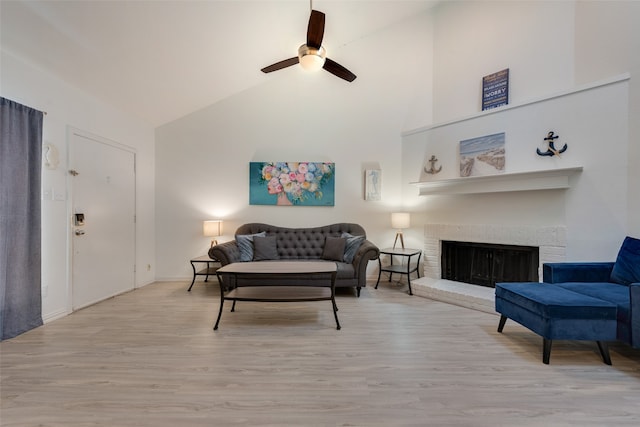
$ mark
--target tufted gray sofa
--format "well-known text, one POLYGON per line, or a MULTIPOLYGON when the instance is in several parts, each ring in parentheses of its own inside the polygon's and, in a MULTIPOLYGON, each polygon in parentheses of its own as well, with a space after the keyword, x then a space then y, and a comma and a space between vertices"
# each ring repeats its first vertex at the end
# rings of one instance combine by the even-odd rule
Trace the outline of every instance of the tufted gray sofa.
MULTIPOLYGON (((342 233, 348 233, 355 236, 365 236, 365 239, 357 251, 351 263, 331 261, 326 262, 336 262, 337 266, 336 288, 343 287, 355 287, 359 297, 361 288, 366 286, 366 272, 368 261, 377 259, 379 255, 379 250, 374 244, 367 240, 365 230, 360 225, 351 223, 339 223, 325 226, 309 228, 289 228, 259 223, 249 223, 241 226, 237 229, 235 235, 250 235, 265 231, 267 236, 275 236, 279 260, 322 260, 323 253, 326 237, 341 237, 342 233)), ((209 251, 209 256, 220 261, 222 266, 236 262, 240 262, 240 251, 235 239, 212 247, 209 251)))

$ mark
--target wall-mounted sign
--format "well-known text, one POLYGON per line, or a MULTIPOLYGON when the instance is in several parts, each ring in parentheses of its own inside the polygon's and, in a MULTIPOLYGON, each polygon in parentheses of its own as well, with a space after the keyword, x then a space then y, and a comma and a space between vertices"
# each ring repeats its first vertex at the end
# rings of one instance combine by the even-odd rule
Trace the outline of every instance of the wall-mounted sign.
POLYGON ((508 104, 509 96, 509 68, 502 70, 483 77, 482 111, 487 110, 508 104))

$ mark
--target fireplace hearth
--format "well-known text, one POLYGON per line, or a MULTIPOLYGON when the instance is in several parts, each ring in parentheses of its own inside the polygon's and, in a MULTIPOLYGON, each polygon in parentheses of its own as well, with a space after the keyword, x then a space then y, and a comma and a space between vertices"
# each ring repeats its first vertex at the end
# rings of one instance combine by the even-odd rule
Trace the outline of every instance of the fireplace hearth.
POLYGON ((495 282, 505 282, 538 281, 539 247, 528 246, 452 241, 442 240, 441 256, 442 278, 443 279, 489 287, 495 287, 495 282))

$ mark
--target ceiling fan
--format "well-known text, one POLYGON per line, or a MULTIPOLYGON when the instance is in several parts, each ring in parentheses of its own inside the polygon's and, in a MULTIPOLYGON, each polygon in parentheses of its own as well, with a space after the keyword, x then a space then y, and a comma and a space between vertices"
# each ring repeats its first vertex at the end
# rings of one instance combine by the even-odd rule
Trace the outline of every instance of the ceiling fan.
POLYGON ((356 80, 356 75, 338 63, 326 57, 326 51, 322 44, 325 22, 325 13, 312 9, 308 25, 306 44, 301 45, 298 50, 298 56, 287 59, 273 64, 261 69, 262 72, 268 73, 282 69, 299 63, 305 70, 317 70, 321 68, 349 82, 356 80))

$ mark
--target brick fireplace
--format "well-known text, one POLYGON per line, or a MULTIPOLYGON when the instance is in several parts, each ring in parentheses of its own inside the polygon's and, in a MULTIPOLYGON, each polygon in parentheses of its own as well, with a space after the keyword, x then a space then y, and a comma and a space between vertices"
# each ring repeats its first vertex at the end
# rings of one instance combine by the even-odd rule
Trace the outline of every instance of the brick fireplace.
POLYGON ((423 269, 424 277, 412 281, 412 286, 416 295, 422 296, 472 308, 494 313, 493 304, 493 288, 485 287, 442 279, 441 253, 442 241, 455 241, 537 247, 539 256, 538 275, 542 279, 542 264, 549 262, 560 262, 565 261, 566 245, 566 226, 522 226, 467 224, 426 224, 424 231, 424 265, 423 269))

